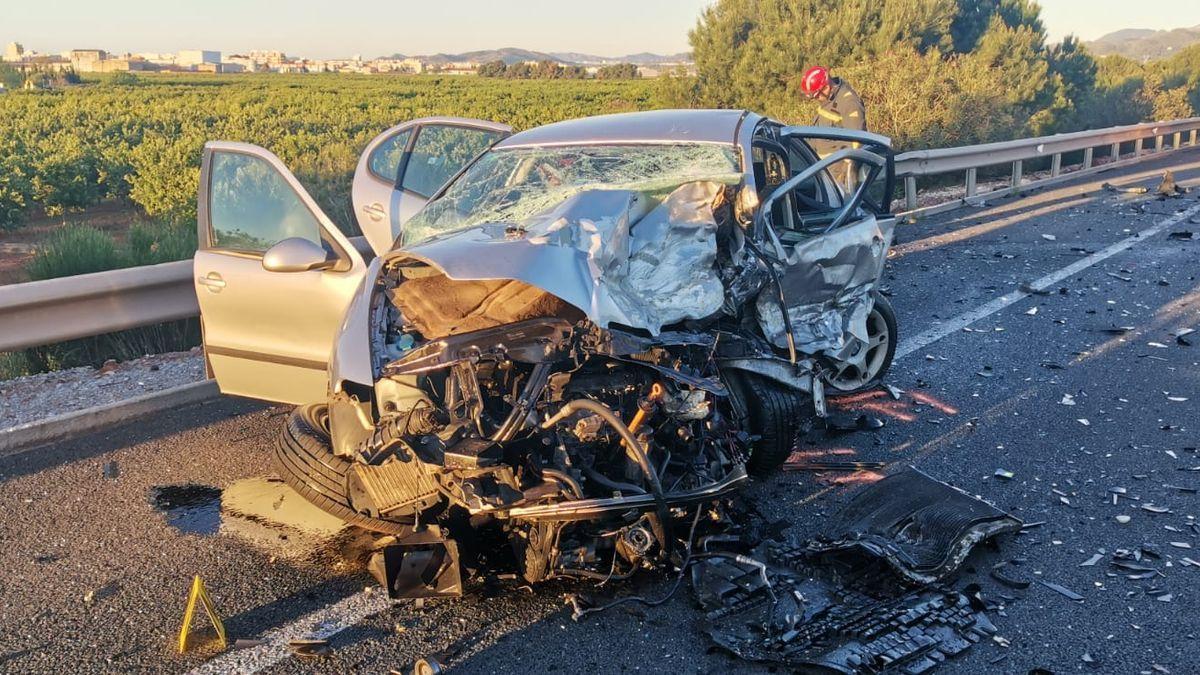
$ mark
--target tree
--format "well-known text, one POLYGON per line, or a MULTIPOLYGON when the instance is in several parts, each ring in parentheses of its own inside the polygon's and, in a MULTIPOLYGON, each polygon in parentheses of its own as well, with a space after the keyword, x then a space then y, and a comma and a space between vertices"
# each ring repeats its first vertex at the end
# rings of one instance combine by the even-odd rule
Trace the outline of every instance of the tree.
POLYGON ((504 77, 506 74, 507 64, 502 60, 499 59, 487 62, 478 65, 477 74, 483 77, 504 77))
POLYGON ((980 40, 975 51, 968 56, 984 68, 996 74, 998 87, 995 95, 1012 107, 1018 116, 1028 119, 1027 129, 1034 133, 1046 133, 1052 130, 1059 114, 1069 107, 1061 80, 1051 69, 1045 53, 1043 33, 1035 26, 1024 24, 1014 27, 997 14, 980 40))
POLYGON ((526 63, 515 63, 507 66, 504 72, 504 77, 510 79, 529 79, 532 75, 532 69, 530 65, 526 63))
POLYGON ((1059 127, 1070 128, 1080 128, 1086 125, 1081 115, 1083 104, 1096 87, 1097 69, 1096 61, 1086 50, 1076 37, 1068 34, 1062 42, 1051 47, 1047 53, 1050 69, 1059 79, 1070 110, 1062 113, 1059 122, 1059 127))
POLYGON ((638 65, 630 63, 621 63, 602 66, 596 70, 596 78, 605 80, 622 79, 634 79, 639 77, 638 65))
POLYGON ((539 79, 558 79, 562 74, 562 69, 560 65, 553 61, 548 59, 539 61, 533 68, 532 77, 539 79))
POLYGON ((25 79, 24 75, 16 69, 6 65, 0 64, 0 82, 6 89, 13 90, 21 89, 25 79))

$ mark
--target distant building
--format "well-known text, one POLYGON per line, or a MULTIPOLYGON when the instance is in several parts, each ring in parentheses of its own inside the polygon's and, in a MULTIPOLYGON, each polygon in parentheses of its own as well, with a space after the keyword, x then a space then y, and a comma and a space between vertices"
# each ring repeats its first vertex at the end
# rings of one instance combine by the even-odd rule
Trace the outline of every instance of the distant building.
POLYGON ((218 66, 221 64, 221 52, 208 50, 180 50, 177 54, 175 59, 176 65, 186 68, 194 68, 206 64, 218 66))
POLYGON ((101 67, 100 62, 107 58, 107 54, 104 50, 94 49, 74 49, 65 53, 64 57, 69 61, 71 65, 77 72, 84 73, 98 72, 101 67))
POLYGON ((135 57, 157 66, 165 67, 174 66, 176 62, 175 54, 171 53, 155 53, 145 52, 136 54, 135 57))
POLYGON ((6 46, 3 58, 4 61, 9 61, 14 62, 21 61, 25 51, 22 44, 15 42, 11 42, 6 46))

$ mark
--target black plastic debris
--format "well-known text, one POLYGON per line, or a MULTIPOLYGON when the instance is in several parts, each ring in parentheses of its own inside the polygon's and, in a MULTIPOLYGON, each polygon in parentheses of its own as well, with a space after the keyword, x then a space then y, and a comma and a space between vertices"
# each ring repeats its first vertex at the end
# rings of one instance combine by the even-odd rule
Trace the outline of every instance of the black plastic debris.
POLYGON ((457 545, 453 540, 442 538, 437 527, 431 525, 426 530, 416 533, 373 553, 367 563, 368 572, 385 587, 390 598, 461 597, 463 591, 457 545))
POLYGON ((875 431, 881 429, 885 426, 884 420, 875 416, 863 414, 855 416, 847 414, 833 414, 824 418, 825 429, 828 434, 841 434, 859 431, 875 431))
POLYGON ((960 591, 949 586, 950 577, 977 543, 1002 532, 1017 532, 1022 523, 994 507, 912 468, 867 487, 831 519, 823 535, 807 542, 769 542, 758 549, 754 558, 710 553, 691 568, 692 587, 705 613, 702 628, 718 647, 747 660, 778 664, 808 672, 855 673, 903 672, 921 674, 997 633, 987 613, 998 606, 984 598, 979 584, 969 584, 960 591))
POLYGON ((810 672, 873 673, 894 669, 907 673, 924 673, 996 632, 986 613, 973 607, 969 596, 941 587, 912 587, 885 565, 864 560, 861 569, 842 568, 838 575, 820 577, 821 566, 809 567, 797 561, 805 555, 799 548, 770 554, 772 572, 765 581, 756 569, 726 558, 706 560, 693 568, 693 584, 706 615, 701 626, 717 646, 747 660, 780 664, 810 672))
POLYGON ((945 483, 936 480, 914 468, 906 471, 889 476, 865 488, 827 523, 825 530, 807 546, 812 553, 824 555, 857 549, 887 561, 901 574, 919 583, 930 583, 954 571, 975 544, 998 534, 1020 531, 1022 522, 989 504, 945 483))
POLYGON ((1194 233, 1191 231, 1183 230, 1181 231, 1175 231, 1168 234, 1168 238, 1174 240, 1194 240, 1194 233))
POLYGON ((1065 587, 1057 583, 1044 581, 1039 579, 1038 583, 1043 586, 1058 593, 1071 600, 1077 602, 1084 602, 1084 597, 1065 587))

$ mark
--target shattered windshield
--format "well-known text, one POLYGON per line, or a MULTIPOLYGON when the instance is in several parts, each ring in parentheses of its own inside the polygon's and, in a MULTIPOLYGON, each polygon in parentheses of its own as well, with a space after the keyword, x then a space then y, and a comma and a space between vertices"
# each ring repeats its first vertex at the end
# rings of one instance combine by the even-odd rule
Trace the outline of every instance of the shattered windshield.
POLYGON ((666 145, 614 145, 517 148, 493 150, 479 159, 435 201, 430 204, 404 226, 402 244, 412 244, 440 234, 486 223, 494 223, 527 227, 535 218, 581 192, 591 190, 637 190, 658 201, 685 182, 710 181, 735 185, 742 179, 740 167, 734 146, 691 143, 666 145))

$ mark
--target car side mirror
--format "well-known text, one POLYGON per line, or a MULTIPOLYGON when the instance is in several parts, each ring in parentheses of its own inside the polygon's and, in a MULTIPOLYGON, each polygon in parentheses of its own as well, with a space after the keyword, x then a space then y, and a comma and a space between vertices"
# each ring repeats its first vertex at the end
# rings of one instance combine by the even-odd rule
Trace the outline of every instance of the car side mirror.
POLYGON ((262 261, 263 269, 273 272, 299 272, 332 268, 336 262, 321 245, 304 238, 293 237, 282 240, 271 247, 265 252, 262 261))

